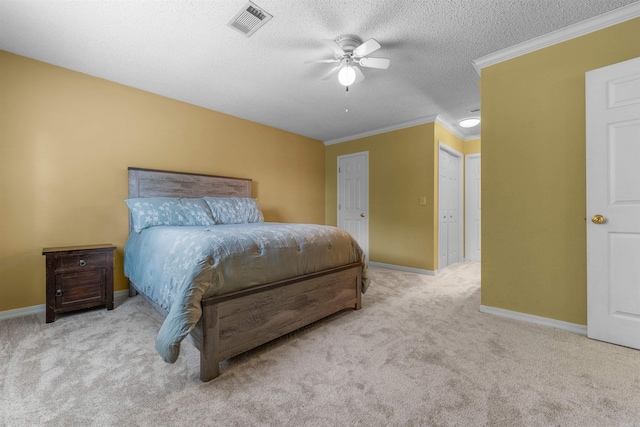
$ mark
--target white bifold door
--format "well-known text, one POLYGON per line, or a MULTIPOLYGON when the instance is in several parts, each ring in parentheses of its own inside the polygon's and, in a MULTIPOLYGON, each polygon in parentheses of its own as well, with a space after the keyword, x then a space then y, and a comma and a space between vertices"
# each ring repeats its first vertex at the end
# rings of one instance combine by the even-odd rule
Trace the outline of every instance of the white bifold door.
POLYGON ((438 184, 438 210, 439 214, 438 227, 438 269, 442 269, 452 264, 462 261, 461 251, 462 247, 462 185, 463 181, 462 174, 462 154, 441 143, 440 142, 438 168, 439 179, 438 184))
POLYGON ((640 349, 640 58, 591 71, 586 73, 586 100, 587 246, 588 337, 595 339, 640 349))

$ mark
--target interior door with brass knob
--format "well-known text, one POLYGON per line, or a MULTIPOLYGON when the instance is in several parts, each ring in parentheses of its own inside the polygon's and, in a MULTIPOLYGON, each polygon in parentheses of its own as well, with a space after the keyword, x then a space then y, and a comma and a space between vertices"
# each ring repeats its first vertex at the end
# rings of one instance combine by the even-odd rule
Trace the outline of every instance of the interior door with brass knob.
POLYGON ((586 76, 586 106, 587 216, 587 330, 590 338, 640 349, 640 252, 640 57, 632 60, 588 72, 586 76))
POLYGON ((338 157, 338 227, 342 228, 351 234, 359 244, 367 256, 369 251, 368 244, 368 220, 369 216, 368 205, 368 151, 338 157))

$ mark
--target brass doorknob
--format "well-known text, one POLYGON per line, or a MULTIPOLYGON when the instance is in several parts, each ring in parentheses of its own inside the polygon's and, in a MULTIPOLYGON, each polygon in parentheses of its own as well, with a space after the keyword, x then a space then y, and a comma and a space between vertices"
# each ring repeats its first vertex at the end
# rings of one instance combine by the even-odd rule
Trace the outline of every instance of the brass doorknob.
POLYGON ((598 224, 602 224, 604 223, 606 219, 603 215, 597 214, 595 215, 593 215, 591 219, 593 223, 598 224))
POLYGON ((365 213, 361 213, 360 216, 364 218, 366 215, 365 213))

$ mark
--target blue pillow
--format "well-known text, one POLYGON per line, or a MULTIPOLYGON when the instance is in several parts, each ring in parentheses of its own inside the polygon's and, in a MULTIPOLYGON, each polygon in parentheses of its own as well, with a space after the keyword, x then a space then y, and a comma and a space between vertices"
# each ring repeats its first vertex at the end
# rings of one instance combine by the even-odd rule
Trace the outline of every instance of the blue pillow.
POLYGON ((218 224, 229 224, 252 223, 264 222, 264 218, 260 208, 256 200, 251 198, 217 197, 204 197, 204 199, 209 206, 214 220, 218 224))
POLYGON ((216 225, 208 205, 202 198, 181 198, 180 202, 183 208, 184 214, 189 224, 187 225, 202 226, 207 226, 216 225))
POLYGON ((129 208, 134 231, 139 232, 146 228, 163 225, 190 225, 180 200, 176 198, 157 197, 151 198, 137 198, 124 200, 129 208))

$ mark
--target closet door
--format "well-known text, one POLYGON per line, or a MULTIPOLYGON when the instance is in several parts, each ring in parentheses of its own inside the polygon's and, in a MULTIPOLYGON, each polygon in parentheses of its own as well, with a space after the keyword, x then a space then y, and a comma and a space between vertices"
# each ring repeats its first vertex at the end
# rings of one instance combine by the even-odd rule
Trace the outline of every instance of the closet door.
POLYGON ((440 144, 439 155, 439 193, 438 248, 438 269, 442 269, 461 260, 460 254, 462 233, 461 228, 462 222, 461 218, 462 182, 462 155, 449 147, 440 144))

